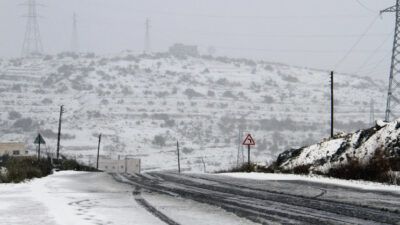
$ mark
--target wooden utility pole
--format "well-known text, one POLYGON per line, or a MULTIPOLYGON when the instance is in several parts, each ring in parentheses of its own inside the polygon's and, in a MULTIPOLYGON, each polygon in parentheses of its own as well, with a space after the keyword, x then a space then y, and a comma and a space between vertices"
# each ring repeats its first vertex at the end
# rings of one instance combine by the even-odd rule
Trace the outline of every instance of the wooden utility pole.
POLYGON ((179 147, 179 143, 177 140, 177 150, 178 164, 178 171, 180 174, 180 156, 179 147))
POLYGON ((334 71, 331 71, 331 138, 333 138, 334 134, 334 71))
POLYGON ((241 141, 241 130, 239 126, 238 142, 238 146, 237 159, 237 167, 239 167, 240 161, 240 157, 241 141))
POLYGON ((38 150, 38 159, 40 162, 40 143, 41 143, 39 139, 38 150))
POLYGON ((96 169, 100 168, 99 167, 99 153, 100 149, 101 137, 102 135, 101 134, 99 135, 98 144, 97 158, 96 169))
POLYGON ((64 105, 61 105, 60 110, 59 122, 58 133, 57 146, 57 150, 56 155, 57 163, 59 163, 59 155, 60 143, 61 131, 62 115, 64 112, 64 105))

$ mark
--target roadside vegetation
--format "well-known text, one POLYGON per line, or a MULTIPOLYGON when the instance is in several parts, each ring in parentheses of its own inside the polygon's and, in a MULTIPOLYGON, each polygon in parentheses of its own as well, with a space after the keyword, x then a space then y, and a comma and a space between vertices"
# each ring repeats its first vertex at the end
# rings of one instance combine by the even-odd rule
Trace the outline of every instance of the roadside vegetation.
POLYGON ((285 170, 279 171, 283 173, 300 174, 306 175, 315 174, 330 177, 348 180, 361 180, 384 183, 391 184, 400 185, 400 177, 398 172, 400 169, 398 162, 384 155, 382 150, 376 150, 374 155, 366 161, 361 161, 356 158, 347 157, 347 159, 345 162, 331 168, 325 172, 312 170, 312 164, 300 165, 289 170, 285 170))
POLYGON ((226 170, 222 170, 215 172, 218 173, 227 173, 234 172, 232 173, 241 172, 260 172, 269 173, 273 173, 274 171, 271 166, 264 166, 253 163, 245 163, 241 165, 236 167, 232 167, 231 169, 226 170))
MULTIPOLYGON (((27 157, 11 157, 7 155, 2 155, 4 156, 0 156, 0 183, 18 183, 27 180, 35 178, 40 178, 52 174, 53 169, 55 169, 54 165, 52 162, 51 158, 43 158, 39 160, 35 157, 31 156, 27 157)), ((75 160, 63 158, 60 161, 60 165, 59 169, 62 170, 89 171, 98 171, 94 168, 82 165, 75 160)))
POLYGON ((341 179, 350 180, 362 180, 382 183, 400 185, 400 167, 399 162, 384 155, 382 150, 377 150, 373 156, 368 160, 364 162, 359 161, 357 158, 352 158, 348 157, 346 162, 331 168, 326 172, 312 170, 312 165, 308 164, 300 165, 288 170, 281 170, 275 162, 268 166, 262 166, 255 164, 244 164, 238 167, 234 167, 228 170, 217 171, 216 173, 243 172, 253 172, 276 173, 294 174, 303 175, 310 175, 312 174, 341 179))

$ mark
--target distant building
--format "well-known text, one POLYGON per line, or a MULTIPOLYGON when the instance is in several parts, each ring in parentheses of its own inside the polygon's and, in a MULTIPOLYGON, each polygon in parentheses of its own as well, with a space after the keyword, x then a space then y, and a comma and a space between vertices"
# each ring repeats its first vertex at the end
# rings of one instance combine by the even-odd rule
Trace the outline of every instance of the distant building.
POLYGON ((7 143, 0 143, 0 156, 7 154, 10 156, 26 156, 28 155, 28 151, 25 150, 25 143, 23 142, 9 142, 7 143))
POLYGON ((176 57, 181 58, 183 58, 189 56, 195 57, 199 56, 198 47, 193 45, 175 44, 169 48, 169 53, 176 57))
POLYGON ((112 173, 140 173, 141 167, 141 163, 140 159, 128 158, 120 160, 117 160, 100 158, 99 161, 99 170, 112 173))

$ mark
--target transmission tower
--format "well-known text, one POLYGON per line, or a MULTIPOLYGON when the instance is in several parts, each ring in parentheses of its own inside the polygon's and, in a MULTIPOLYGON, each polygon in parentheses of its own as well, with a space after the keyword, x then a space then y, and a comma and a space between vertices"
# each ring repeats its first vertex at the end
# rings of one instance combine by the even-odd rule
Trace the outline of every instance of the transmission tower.
POLYGON ((396 14, 395 27, 393 46, 392 53, 391 65, 389 81, 388 93, 387 98, 387 103, 385 117, 385 121, 390 121, 390 117, 392 116, 396 118, 398 115, 394 114, 400 105, 400 19, 399 6, 400 0, 396 0, 396 5, 381 11, 380 13, 393 12, 396 14))
POLYGON ((74 52, 78 52, 79 50, 78 32, 77 29, 77 16, 75 12, 73 15, 73 28, 72 32, 71 47, 71 51, 74 52))
POLYGON ((32 57, 37 56, 43 54, 43 48, 41 40, 40 32, 39 28, 38 19, 37 7, 36 0, 27 0, 24 5, 26 5, 28 9, 27 20, 25 35, 22 50, 22 56, 25 57, 32 57))
POLYGON ((150 19, 148 18, 146 19, 145 28, 146 28, 145 35, 145 48, 144 53, 150 53, 151 49, 150 44, 150 19))

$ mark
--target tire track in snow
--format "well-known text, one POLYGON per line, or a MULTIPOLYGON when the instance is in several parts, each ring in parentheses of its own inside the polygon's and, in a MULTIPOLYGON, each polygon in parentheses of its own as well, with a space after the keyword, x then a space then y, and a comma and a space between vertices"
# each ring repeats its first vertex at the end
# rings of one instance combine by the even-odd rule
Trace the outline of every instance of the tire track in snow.
MULTIPOLYGON (((141 187, 137 186, 135 186, 135 190, 132 193, 136 202, 153 215, 160 219, 162 221, 169 225, 180 225, 180 224, 176 222, 158 210, 147 201, 141 196, 141 187)), ((125 180, 120 176, 116 174, 112 174, 113 178, 120 182, 130 184, 132 185, 132 183, 125 180)))
POLYGON ((285 224, 301 223, 314 224, 396 224, 400 219, 400 214, 371 209, 350 204, 340 203, 308 197, 297 196, 253 189, 248 187, 240 187, 236 185, 229 184, 215 180, 210 180, 198 177, 192 177, 189 175, 184 175, 161 173, 153 173, 145 176, 136 173, 136 176, 124 175, 125 179, 145 189, 161 193, 168 194, 172 193, 186 198, 213 205, 219 206, 238 215, 263 224, 269 224, 262 220, 273 221, 285 224))

